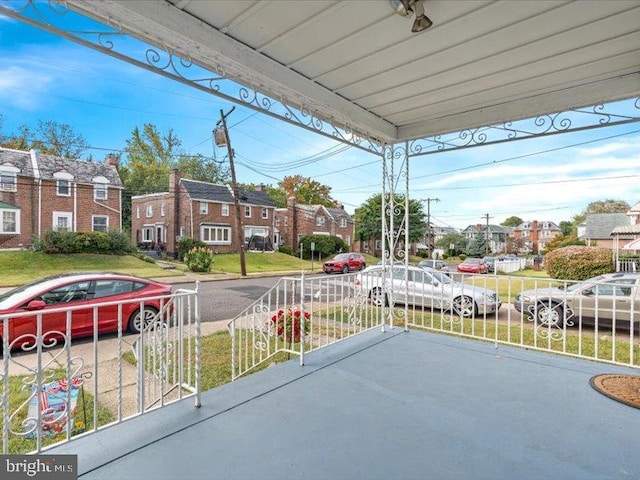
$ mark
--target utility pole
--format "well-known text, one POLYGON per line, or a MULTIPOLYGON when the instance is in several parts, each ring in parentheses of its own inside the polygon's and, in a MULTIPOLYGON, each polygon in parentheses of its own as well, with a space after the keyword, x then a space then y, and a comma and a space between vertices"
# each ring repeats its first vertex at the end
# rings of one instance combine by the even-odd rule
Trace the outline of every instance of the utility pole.
POLYGON ((223 110, 220 110, 221 120, 217 123, 217 127, 222 125, 225 141, 227 146, 232 180, 232 187, 234 202, 237 229, 237 236, 236 240, 238 244, 238 252, 240 257, 241 271, 241 276, 247 276, 244 246, 244 233, 240 208, 238 190, 235 171, 233 151, 228 133, 226 122, 226 117, 234 111, 235 106, 226 114, 224 114, 223 110))
POLYGON ((428 242, 427 240, 428 258, 431 259, 432 257, 432 251, 433 247, 432 242, 433 239, 431 233, 430 210, 430 204, 433 200, 433 202, 438 202, 441 200, 438 198, 432 198, 428 197, 428 198, 422 200, 427 202, 427 234, 428 242))
POLYGON ((484 217, 486 221, 485 242, 485 256, 489 256, 489 219, 491 218, 488 213, 483 216, 484 217))

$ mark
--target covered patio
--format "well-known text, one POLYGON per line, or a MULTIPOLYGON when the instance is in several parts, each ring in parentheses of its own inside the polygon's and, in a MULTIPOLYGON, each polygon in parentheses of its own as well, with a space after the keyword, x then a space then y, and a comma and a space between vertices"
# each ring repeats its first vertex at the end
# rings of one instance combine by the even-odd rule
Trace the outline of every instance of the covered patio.
POLYGON ((358 479, 477 478, 495 479, 534 478, 596 479, 601 478, 638 478, 640 467, 636 439, 640 424, 638 410, 608 398, 590 387, 590 378, 601 373, 630 374, 636 370, 484 343, 412 330, 396 329, 382 333, 376 329, 307 355, 305 367, 293 360, 203 394, 201 409, 194 408, 192 401, 183 401, 58 447, 47 453, 78 455, 80 479, 296 479, 351 478, 358 479))

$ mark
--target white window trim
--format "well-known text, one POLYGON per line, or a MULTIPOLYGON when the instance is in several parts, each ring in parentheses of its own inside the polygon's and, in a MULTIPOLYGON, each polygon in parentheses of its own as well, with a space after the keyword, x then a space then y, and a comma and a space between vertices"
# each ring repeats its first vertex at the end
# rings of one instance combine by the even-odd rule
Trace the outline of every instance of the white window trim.
POLYGON ((251 218, 252 216, 252 211, 251 206, 245 206, 245 218, 251 218))
POLYGON ((136 218, 139 219, 140 217, 140 207, 136 207, 136 218))
POLYGON ((155 230, 155 226, 153 225, 143 225, 142 232, 142 242, 152 242, 154 237, 155 230), (148 237, 144 234, 149 233, 148 237))
POLYGON ((108 187, 109 181, 106 177, 100 176, 99 177, 95 177, 91 180, 94 184, 94 200, 108 200, 108 187), (100 192, 104 192, 104 197, 100 192))
POLYGON ((21 211, 17 209, 0 209, 0 234, 15 234, 17 235, 21 233, 20 224, 20 217, 21 217, 20 213, 21 211), (4 212, 9 213, 14 213, 15 217, 15 225, 16 231, 4 231, 4 212))
POLYGON ((221 215, 224 216, 229 216, 229 204, 225 204, 227 203, 221 205, 221 215))
POLYGON ((346 228, 347 226, 347 219, 343 218, 341 218, 340 221, 340 227, 342 228, 346 228))
POLYGON ((316 216, 316 226, 324 226, 326 221, 325 217, 320 215, 318 216, 316 216))
POLYGON ((70 232, 74 231, 73 226, 73 217, 71 212, 63 212, 53 211, 53 231, 60 231, 59 228, 58 219, 63 218, 68 218, 68 228, 69 229, 65 230, 70 232))
POLYGON ((200 214, 204 215, 208 214, 208 203, 206 202, 202 202, 201 200, 200 204, 199 209, 200 214))
POLYGON ((103 218, 106 220, 105 224, 105 228, 104 232, 106 233, 108 231, 109 227, 109 217, 106 215, 92 215, 92 231, 103 231, 101 230, 96 230, 95 227, 95 219, 98 218, 103 218))
POLYGON ((0 169, 0 191, 17 192, 17 175, 18 169, 14 167, 4 167, 0 169), (5 178, 11 178, 12 180, 10 183, 4 182, 2 180, 3 176, 5 178))
POLYGON ((146 208, 145 214, 146 218, 150 218, 153 217, 153 205, 147 205, 146 208))
POLYGON ((57 180, 56 189, 57 196, 68 197, 72 196, 71 195, 71 181, 67 179, 62 179, 62 178, 57 180), (66 182, 66 185, 67 193, 61 193, 60 189, 62 185, 61 186, 61 182, 66 182))
POLYGON ((200 240, 209 245, 231 245, 231 227, 220 226, 202 225, 200 227, 200 240), (205 240, 205 233, 206 229, 210 231, 210 238, 211 236, 211 232, 215 232, 214 233, 215 240, 205 240), (227 235, 227 240, 223 240, 224 236, 222 232, 226 231, 227 235))
POLYGON ((269 213, 268 209, 263 207, 262 210, 262 219, 268 219, 269 217, 269 213))

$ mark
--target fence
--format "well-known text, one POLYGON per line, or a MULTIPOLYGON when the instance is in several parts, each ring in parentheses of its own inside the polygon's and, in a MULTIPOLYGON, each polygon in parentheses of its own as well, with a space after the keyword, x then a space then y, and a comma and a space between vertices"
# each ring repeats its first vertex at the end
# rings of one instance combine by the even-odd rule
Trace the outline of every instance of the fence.
POLYGON ((119 302, 85 303, 81 306, 53 308, 1 316, 3 356, 0 377, 0 405, 2 409, 2 453, 39 452, 55 444, 68 441, 73 437, 90 433, 187 397, 194 397, 196 405, 200 405, 200 318, 198 304, 198 286, 193 290, 179 290, 170 295, 119 302), (146 325, 140 333, 127 333, 130 305, 138 309, 146 325), (91 324, 90 332, 80 332, 81 322, 91 324), (25 333, 27 329, 36 331, 25 333))
POLYGON ((368 305, 366 296, 354 286, 355 274, 309 278, 304 276, 281 278, 275 286, 229 323, 228 327, 232 340, 232 379, 236 378, 272 361, 277 361, 281 356, 298 355, 303 365, 305 354, 372 328, 383 328, 384 311, 368 305))
POLYGON ((632 367, 640 367, 640 276, 613 274, 591 282, 576 282, 497 275, 470 275, 452 274, 453 278, 433 270, 393 265, 385 268, 375 267, 356 274, 308 278, 285 278, 228 325, 232 338, 232 367, 234 379, 272 361, 280 361, 279 355, 299 355, 303 365, 305 353, 372 328, 392 324, 406 328, 418 328, 491 342, 496 345, 510 345, 632 367))

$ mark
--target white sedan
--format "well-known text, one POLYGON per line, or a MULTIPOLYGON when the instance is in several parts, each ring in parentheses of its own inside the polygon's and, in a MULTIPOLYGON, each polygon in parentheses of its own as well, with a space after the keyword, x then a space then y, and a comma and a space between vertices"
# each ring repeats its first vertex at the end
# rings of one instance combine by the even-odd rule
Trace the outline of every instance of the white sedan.
POLYGON ((384 273, 383 266, 378 265, 367 268, 358 274, 355 279, 355 286, 357 290, 367 295, 373 305, 380 306, 406 302, 417 307, 450 310, 463 317, 472 317, 496 312, 501 307, 501 302, 495 291, 454 281, 446 275, 434 269, 414 266, 407 266, 406 276, 404 266, 388 267, 388 271, 384 273))

